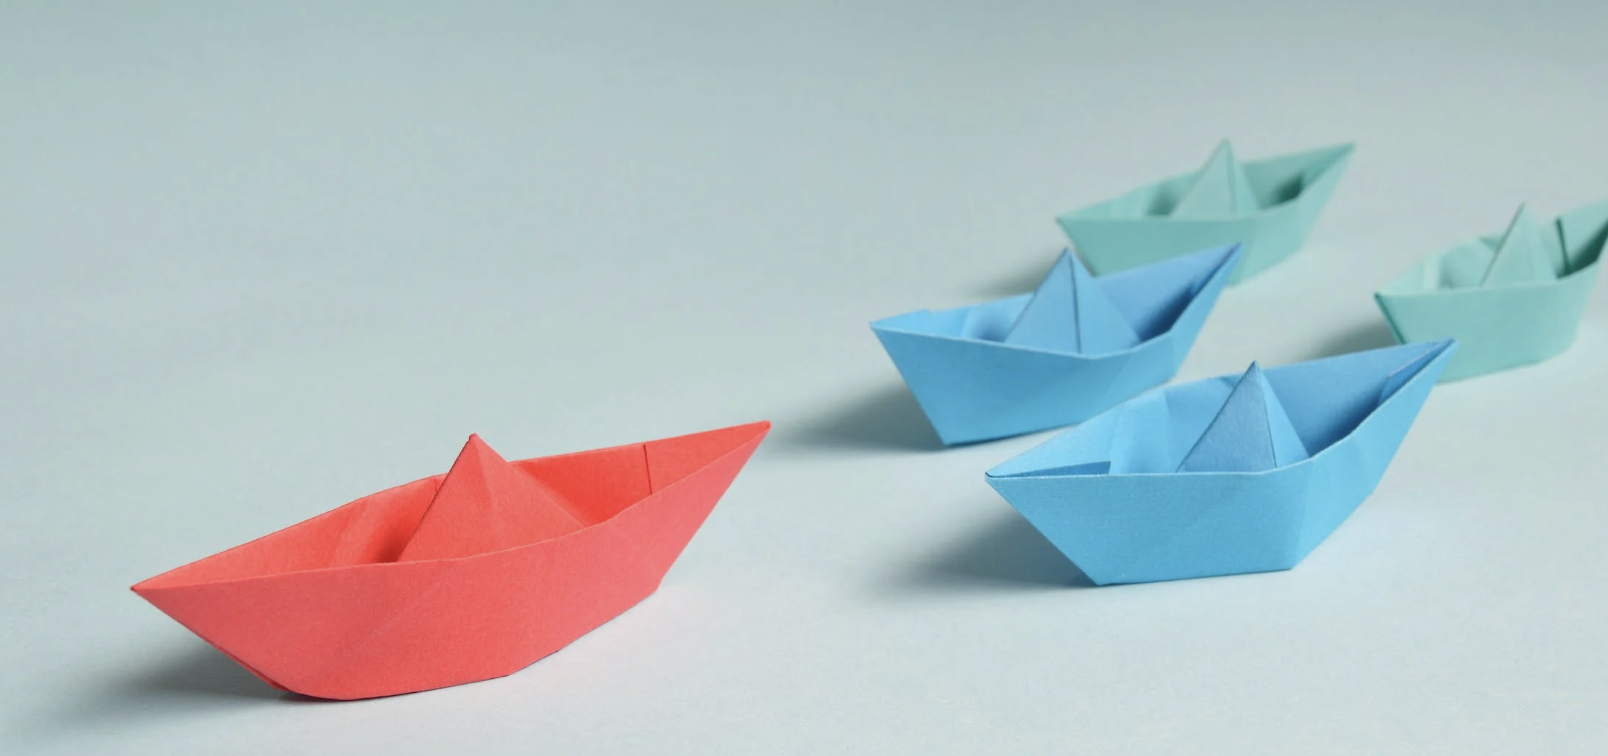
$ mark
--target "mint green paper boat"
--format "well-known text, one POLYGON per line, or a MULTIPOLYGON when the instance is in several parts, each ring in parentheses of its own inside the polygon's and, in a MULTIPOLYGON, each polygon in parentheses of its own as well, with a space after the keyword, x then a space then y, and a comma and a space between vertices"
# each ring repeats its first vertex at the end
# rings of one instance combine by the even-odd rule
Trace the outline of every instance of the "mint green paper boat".
POLYGON ((1230 283, 1245 280, 1293 254, 1305 241, 1335 187, 1354 148, 1349 144, 1238 163, 1228 142, 1223 141, 1200 171, 1172 177, 1131 191, 1118 197, 1058 216, 1057 221, 1092 271, 1101 275, 1154 262, 1201 249, 1239 243, 1244 247, 1243 258, 1230 283))
POLYGON ((1597 276, 1598 261, 1608 238, 1608 200, 1567 212, 1548 224, 1538 223, 1522 205, 1505 234, 1487 236, 1463 243, 1427 258, 1374 295, 1398 341, 1407 343, 1456 338, 1461 346, 1441 377, 1444 382, 1547 360, 1570 347, 1597 276))

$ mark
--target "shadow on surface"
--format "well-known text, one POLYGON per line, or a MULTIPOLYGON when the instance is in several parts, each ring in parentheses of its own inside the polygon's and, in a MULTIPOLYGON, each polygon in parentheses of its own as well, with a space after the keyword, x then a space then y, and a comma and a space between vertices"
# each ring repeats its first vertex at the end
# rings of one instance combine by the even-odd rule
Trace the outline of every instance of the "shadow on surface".
POLYGON ((131 696, 142 697, 151 696, 256 699, 264 700, 286 698, 297 700, 316 700, 276 690, 212 647, 201 645, 147 667, 122 682, 122 686, 131 696))
POLYGON ((1008 272, 997 278, 978 282, 976 286, 967 288, 967 295, 996 299, 1034 292, 1055 263, 1065 247, 1045 248, 1039 259, 1032 264, 1015 271, 1008 272))
POLYGON ((1012 511, 1001 513, 991 522, 946 543, 912 565, 896 582, 895 589, 900 592, 984 591, 1014 588, 1062 588, 1093 587, 1094 583, 1023 518, 1012 511))
POLYGON ((804 448, 939 450, 943 446, 910 391, 903 384, 884 387, 858 397, 851 397, 829 408, 810 419, 790 427, 787 433, 778 433, 772 445, 804 448))
POLYGON ((322 701, 270 687, 217 650, 198 642, 194 646, 173 654, 146 659, 109 673, 103 683, 88 691, 61 710, 30 719, 28 733, 46 741, 87 728, 113 729, 143 722, 192 716, 201 712, 241 707, 322 701))
POLYGON ((1398 343, 1388 325, 1382 320, 1354 325, 1316 339, 1316 346, 1304 359, 1315 359, 1392 346, 1398 343))

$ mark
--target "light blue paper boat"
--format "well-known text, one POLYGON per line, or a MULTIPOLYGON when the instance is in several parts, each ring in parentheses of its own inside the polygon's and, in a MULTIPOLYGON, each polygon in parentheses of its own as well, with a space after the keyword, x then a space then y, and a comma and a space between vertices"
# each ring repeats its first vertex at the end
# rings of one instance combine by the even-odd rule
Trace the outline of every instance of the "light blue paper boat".
POLYGON ((1097 584, 1144 582, 1288 569, 1297 564, 1349 516, 1374 489, 1457 345, 1452 340, 1366 351, 1263 370, 1254 364, 1244 375, 1213 378, 1164 388, 1123 404, 988 471, 987 482, 1097 584))
POLYGON ((945 445, 996 439, 1080 422, 1174 376, 1241 255, 1238 245, 1202 251, 1145 267, 1095 279, 1071 252, 1064 252, 1036 292, 977 305, 938 311, 921 310, 873 322, 871 326, 945 445))
POLYGON ((1543 226, 1522 206, 1505 233, 1469 241, 1427 258, 1374 295, 1398 340, 1405 343, 1456 337, 1461 347, 1441 378, 1453 380, 1542 361, 1569 349, 1597 277, 1598 262, 1608 237, 1608 201, 1572 210, 1543 226))
POLYGON ((1101 275, 1147 264, 1206 247, 1238 243, 1245 245, 1244 258, 1230 283, 1245 280, 1291 255, 1304 243, 1336 185, 1354 148, 1349 144, 1240 163, 1225 140, 1201 170, 1168 178, 1094 205, 1060 215, 1057 221, 1091 269, 1101 275))

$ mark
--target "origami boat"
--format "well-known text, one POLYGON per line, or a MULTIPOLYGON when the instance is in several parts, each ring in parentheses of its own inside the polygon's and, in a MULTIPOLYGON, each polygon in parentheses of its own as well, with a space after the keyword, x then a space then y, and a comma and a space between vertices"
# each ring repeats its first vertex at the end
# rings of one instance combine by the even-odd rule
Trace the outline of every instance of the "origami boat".
POLYGON ((1245 255, 1230 283, 1245 280, 1291 255, 1304 243, 1339 179, 1354 148, 1349 144, 1239 163, 1227 141, 1221 143, 1201 170, 1164 179, 1094 205, 1060 215, 1057 221, 1087 264, 1096 274, 1106 274, 1162 260, 1198 249, 1232 243, 1244 244, 1245 255))
POLYGON ((1243 376, 1226 376, 1167 387, 1122 405, 988 471, 986 481, 1096 584, 1146 582, 1287 569, 1297 564, 1349 516, 1374 489, 1456 346, 1452 340, 1372 350, 1264 370, 1254 364, 1243 376))
POLYGON ((427 690, 508 675, 561 648, 649 596, 770 428, 763 422, 662 440, 508 463, 473 435, 449 472, 368 496, 265 537, 133 585, 134 591, 275 688, 326 699, 357 699, 427 690))
POLYGON ((1543 226, 1522 206, 1505 233, 1468 241, 1426 259, 1375 294, 1377 302, 1398 340, 1405 343, 1456 337, 1461 347, 1442 377, 1453 380, 1546 360, 1569 348, 1597 277, 1598 262, 1608 237, 1608 205, 1607 201, 1571 210, 1543 226))
POLYGON ((922 310, 876 321, 871 326, 944 444, 949 445, 1001 438, 1080 422, 1174 376, 1241 255, 1238 245, 1211 249, 1097 279, 1069 252, 1064 252, 1036 292, 971 306, 938 311, 922 310))

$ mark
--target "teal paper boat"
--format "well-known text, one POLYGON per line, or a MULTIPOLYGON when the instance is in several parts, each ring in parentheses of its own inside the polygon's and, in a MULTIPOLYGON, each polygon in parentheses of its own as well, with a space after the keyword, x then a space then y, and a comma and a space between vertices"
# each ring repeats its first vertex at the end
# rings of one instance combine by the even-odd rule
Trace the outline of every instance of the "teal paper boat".
POLYGON ((1174 176, 1094 205, 1060 215, 1057 220, 1085 262, 1097 274, 1107 274, 1208 247, 1237 243, 1245 245, 1244 258, 1230 283, 1238 283, 1287 258, 1304 243, 1339 180, 1354 148, 1349 144, 1239 163, 1225 140, 1200 171, 1174 176))
POLYGON ((1243 376, 1224 376, 1164 388, 1123 404, 988 471, 986 481, 1096 584, 1146 582, 1289 569, 1298 563, 1344 521, 1375 488, 1457 344, 1443 341, 1372 350, 1263 370, 1254 364, 1243 376))
POLYGON ((871 326, 944 444, 949 445, 996 439, 1080 422, 1175 375, 1242 253, 1238 245, 1207 250, 1096 279, 1070 252, 1064 252, 1036 292, 971 306, 938 311, 922 310, 876 321, 871 326))
POLYGON ((1505 233, 1472 240, 1427 258, 1374 295, 1398 341, 1406 343, 1455 337, 1461 348, 1441 379, 1454 380, 1547 360, 1570 347, 1597 276, 1598 262, 1608 237, 1608 205, 1607 201, 1569 211, 1543 226, 1522 207, 1505 233))

